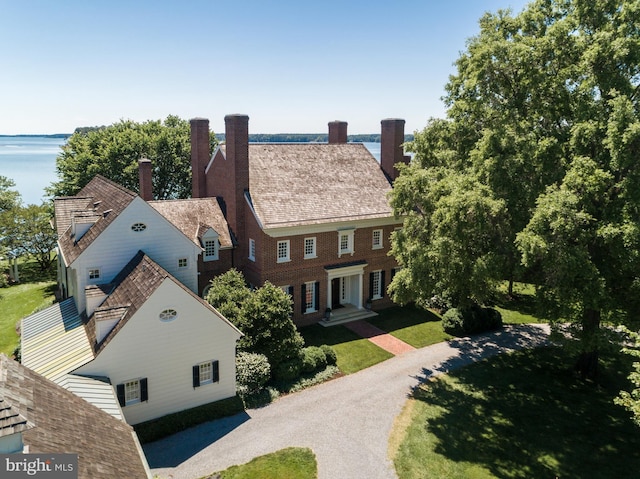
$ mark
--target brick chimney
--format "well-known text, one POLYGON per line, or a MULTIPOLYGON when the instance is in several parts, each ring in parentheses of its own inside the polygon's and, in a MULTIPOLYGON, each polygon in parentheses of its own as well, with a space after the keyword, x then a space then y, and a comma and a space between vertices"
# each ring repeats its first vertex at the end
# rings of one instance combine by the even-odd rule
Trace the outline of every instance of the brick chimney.
MULTIPOLYGON (((245 192, 249 192, 249 163, 248 128, 249 116, 240 114, 225 115, 226 158, 232 171, 233 182, 226 187, 234 189, 232 193, 229 189, 224 196, 227 213, 227 220, 239 243, 239 251, 241 255, 246 247, 245 214, 245 192)), ((242 257, 248 257, 245 253, 242 257)))
POLYGON ((201 198, 207 196, 205 170, 210 160, 209 131, 209 120, 205 118, 194 118, 190 120, 191 136, 191 155, 192 177, 192 198, 201 198))
POLYGON ((347 143, 347 122, 341 121, 337 121, 328 122, 328 144, 343 144, 347 143))
POLYGON ((404 131, 405 119, 383 119, 381 122, 381 167, 388 179, 392 182, 399 175, 395 165, 399 163, 409 163, 410 156, 405 156, 402 146, 404 142, 404 131))
POLYGON ((139 189, 140 197, 146 201, 150 201, 153 200, 152 177, 152 164, 150 159, 143 158, 138 161, 139 169, 139 189))

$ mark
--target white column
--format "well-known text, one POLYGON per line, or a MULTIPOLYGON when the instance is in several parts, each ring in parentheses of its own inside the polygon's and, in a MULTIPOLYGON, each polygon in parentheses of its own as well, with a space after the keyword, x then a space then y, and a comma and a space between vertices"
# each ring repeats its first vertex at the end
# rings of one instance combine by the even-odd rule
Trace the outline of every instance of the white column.
POLYGON ((362 305, 363 285, 363 279, 364 273, 362 272, 358 274, 358 296, 357 305, 358 309, 362 309, 362 305))

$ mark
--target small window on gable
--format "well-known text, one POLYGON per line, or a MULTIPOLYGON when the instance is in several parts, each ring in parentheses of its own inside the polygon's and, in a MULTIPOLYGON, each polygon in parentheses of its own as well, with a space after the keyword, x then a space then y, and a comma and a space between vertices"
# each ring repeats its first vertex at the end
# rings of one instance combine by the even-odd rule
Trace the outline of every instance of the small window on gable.
POLYGON ((178 268, 182 269, 188 267, 188 258, 179 258, 178 261, 178 268))
POLYGON ((101 272, 99 268, 90 268, 88 271, 88 276, 89 280, 97 280, 101 278, 101 272))
POLYGON ((215 360, 201 363, 193 366, 193 371, 192 375, 193 379, 193 386, 194 388, 202 386, 206 384, 216 383, 219 382, 219 361, 215 360))
POLYGON ((218 241, 215 239, 204 240, 204 260, 207 261, 218 259, 218 241))
POLYGON ((164 322, 168 322, 172 321, 176 319, 178 314, 176 310, 172 308, 169 308, 164 310, 159 313, 159 319, 164 322))
POLYGON ((146 225, 146 224, 140 222, 136 222, 138 223, 134 223, 131 227, 131 230, 135 232, 141 232, 145 230, 147 226, 146 225))
POLYGON ((311 237, 309 238, 305 238, 304 241, 304 259, 308 259, 315 258, 317 257, 316 250, 316 239, 315 237, 311 237))
POLYGON ((249 241, 249 260, 254 261, 256 260, 256 247, 255 240, 250 238, 249 241))
POLYGON ((290 240, 277 241, 277 261, 278 263, 290 261, 290 240))
POLYGON ((372 237, 372 249, 379 249, 383 248, 383 230, 381 229, 376 229, 378 230, 373 230, 372 237))

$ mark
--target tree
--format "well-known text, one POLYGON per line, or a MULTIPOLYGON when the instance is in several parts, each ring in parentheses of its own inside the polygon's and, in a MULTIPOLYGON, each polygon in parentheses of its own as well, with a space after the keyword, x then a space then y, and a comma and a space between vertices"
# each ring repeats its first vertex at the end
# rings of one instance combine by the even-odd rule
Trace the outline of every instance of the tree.
POLYGON ((21 203, 21 196, 19 192, 13 189, 15 186, 15 182, 7 177, 0 176, 0 214, 10 210, 20 205, 21 203))
MULTIPOLYGON (((505 11, 485 15, 480 22, 480 35, 470 40, 446 88, 447 119, 430 123, 411 145, 416 153, 416 165, 405 169, 403 175, 419 175, 430 180, 419 191, 440 190, 446 176, 474 178, 485 202, 502 201, 499 238, 490 238, 492 255, 482 255, 482 248, 458 248, 457 261, 469 272, 481 256, 488 259, 487 273, 497 274, 494 279, 513 279, 522 267, 535 279, 546 315, 556 322, 571 321, 581 346, 576 366, 583 378, 596 376, 599 349, 605 341, 600 321, 628 322, 638 308, 640 288, 640 166, 637 161, 640 146, 639 100, 640 94, 640 10, 632 0, 536 0, 516 17, 505 11)), ((424 228, 396 235, 394 249, 406 271, 393 278, 392 291, 420 276, 419 259, 427 250, 430 263, 443 264, 452 250, 434 248, 441 235, 425 229, 438 227, 434 209, 423 209, 424 195, 416 194, 411 205, 403 200, 398 213, 409 215, 408 225, 417 212, 428 211, 428 221, 421 222, 424 228), (428 240, 423 249, 413 241, 398 241, 411 234, 428 240)), ((465 236, 480 237, 492 215, 466 227, 465 236)), ((393 199, 409 195, 410 179, 395 182, 393 199)), ((471 297, 478 295, 476 289, 466 288, 471 297)), ((434 293, 447 292, 439 283, 434 293)))
POLYGON ((627 329, 626 331, 633 343, 633 347, 624 348, 623 351, 638 360, 633 363, 633 369, 628 378, 632 384, 633 388, 630 392, 626 391, 621 391, 619 397, 615 398, 615 403, 624 407, 630 412, 636 425, 640 427, 640 334, 636 332, 632 332, 627 329))
MULTIPOLYGON (((96 175, 100 174, 134 191, 139 192, 138 159, 147 158, 152 161, 154 197, 158 199, 189 198, 191 193, 190 142, 190 123, 175 116, 168 116, 164 122, 158 120, 139 123, 127 120, 123 120, 110 126, 93 129, 79 129, 68 139, 56 161, 57 172, 60 180, 47 190, 49 194, 56 196, 74 195, 96 175)), ((217 143, 215 136, 211 131, 210 140, 212 151, 217 143)))
POLYGON ((15 210, 14 222, 15 234, 15 243, 21 252, 34 258, 42 271, 47 270, 52 264, 55 259, 52 254, 57 244, 57 235, 51 223, 52 214, 50 206, 44 205, 29 205, 25 207, 20 207, 15 210))
POLYGON ((252 294, 251 290, 248 286, 243 275, 237 269, 233 268, 228 271, 212 279, 206 298, 207 302, 215 308, 227 319, 239 329, 243 331, 245 327, 241 313, 242 307, 252 294))

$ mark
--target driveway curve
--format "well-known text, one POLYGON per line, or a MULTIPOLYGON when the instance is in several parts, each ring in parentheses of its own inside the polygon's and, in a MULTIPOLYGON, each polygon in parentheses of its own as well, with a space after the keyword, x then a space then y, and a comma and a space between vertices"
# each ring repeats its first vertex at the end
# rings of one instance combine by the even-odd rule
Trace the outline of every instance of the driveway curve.
POLYGON ((405 353, 366 369, 284 397, 265 407, 251 410, 231 417, 206 423, 145 446, 144 450, 153 474, 162 479, 196 479, 236 464, 246 463, 255 457, 293 446, 311 448, 317 457, 319 479, 389 479, 398 478, 387 454, 388 440, 393 423, 414 387, 428 378, 502 352, 538 346, 547 343, 549 330, 547 325, 514 325, 497 332, 437 344, 405 353))

